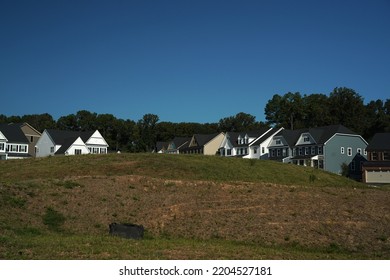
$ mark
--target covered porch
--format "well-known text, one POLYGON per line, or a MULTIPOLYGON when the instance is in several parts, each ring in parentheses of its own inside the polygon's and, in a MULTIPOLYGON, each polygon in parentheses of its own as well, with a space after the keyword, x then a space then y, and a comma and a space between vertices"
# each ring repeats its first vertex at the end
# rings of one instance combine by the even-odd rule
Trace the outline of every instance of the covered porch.
POLYGON ((291 159, 291 162, 296 165, 314 167, 312 168, 323 169, 324 167, 324 157, 321 155, 317 155, 313 156, 309 155, 304 155, 306 156, 296 156, 291 159))

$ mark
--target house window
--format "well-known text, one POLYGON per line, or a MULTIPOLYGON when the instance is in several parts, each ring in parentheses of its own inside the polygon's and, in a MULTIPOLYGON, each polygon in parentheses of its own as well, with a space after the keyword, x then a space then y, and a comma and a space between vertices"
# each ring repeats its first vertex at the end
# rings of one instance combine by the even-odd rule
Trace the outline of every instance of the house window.
POLYGON ((283 149, 283 157, 286 157, 287 155, 287 149, 283 149))
POLYGON ((378 160, 378 156, 377 152, 372 152, 371 155, 371 160, 374 161, 378 160))
POLYGON ((308 155, 309 153, 309 148, 307 146, 305 149, 305 155, 308 155))
POLYGON ((281 150, 279 149, 277 149, 277 156, 280 157, 281 155, 281 150))
POLYGON ((80 149, 75 149, 75 155, 81 155, 82 154, 82 150, 80 149))
POLYGON ((347 152, 348 156, 352 156, 352 148, 348 147, 347 152))
POLYGON ((50 149, 50 153, 54 153, 54 147, 51 147, 50 149))
POLYGON ((320 146, 318 148, 318 154, 321 155, 323 154, 323 148, 324 147, 320 146))
POLYGON ((357 148, 357 154, 361 155, 361 148, 357 148))
POLYGON ((275 157, 275 150, 273 148, 271 151, 271 156, 274 157, 275 157))
POLYGON ((304 142, 310 142, 310 138, 307 136, 304 137, 304 142))
POLYGON ((341 147, 341 154, 344 154, 345 152, 345 148, 343 147, 341 147))
POLYGON ((227 150, 227 155, 230 156, 231 156, 231 149, 227 149, 226 152, 227 150))
POLYGON ((368 156, 367 155, 367 152, 365 148, 364 150, 364 155, 368 156))
POLYGON ((299 148, 299 155, 302 155, 303 151, 302 152, 302 148, 299 148))
POLYGON ((27 145, 20 145, 19 148, 19 152, 23 152, 26 153, 27 151, 27 145))
POLYGON ((262 148, 262 154, 266 153, 265 152, 265 148, 263 146, 262 148))
POLYGON ((315 146, 311 147, 311 154, 314 155, 315 155, 315 147, 313 147, 315 146))
POLYGON ((248 154, 248 149, 246 148, 245 147, 244 152, 245 155, 248 154))
POLYGON ((4 143, 0 143, 0 150, 4 151, 5 147, 5 144, 4 143))
POLYGON ((30 142, 32 143, 34 141, 34 137, 32 136, 30 136, 30 142))
POLYGON ((388 151, 384 151, 383 154, 383 161, 390 161, 390 153, 388 151))
POLYGON ((281 140, 276 140, 276 145, 281 145, 281 140))
POLYGON ((107 153, 107 149, 105 148, 100 148, 100 154, 106 154, 107 153))
POLYGON ((254 154, 257 154, 257 148, 255 146, 254 150, 254 154))

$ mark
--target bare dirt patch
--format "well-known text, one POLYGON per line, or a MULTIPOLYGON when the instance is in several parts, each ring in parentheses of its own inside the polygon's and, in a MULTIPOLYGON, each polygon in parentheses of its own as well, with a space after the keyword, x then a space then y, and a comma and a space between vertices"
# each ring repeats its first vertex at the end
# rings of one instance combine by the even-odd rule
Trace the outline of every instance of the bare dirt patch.
MULTIPOLYGON (((128 175, 124 176, 85 176, 66 179, 78 183, 69 188, 55 181, 35 181, 34 184, 45 187, 27 188, 18 192, 18 196, 24 198, 24 209, 14 208, 10 214, 15 215, 23 222, 32 227, 46 229, 41 220, 46 207, 51 207, 62 213, 66 218, 64 230, 76 233, 108 234, 108 225, 113 222, 128 222, 142 224, 151 235, 204 239, 216 238, 229 240, 257 242, 263 244, 292 244, 309 247, 342 248, 384 258, 390 258, 390 192, 367 188, 308 187, 279 185, 262 183, 218 183, 205 181, 166 180, 140 176, 128 175)), ((173 251, 168 253, 180 258, 180 252, 173 251)))

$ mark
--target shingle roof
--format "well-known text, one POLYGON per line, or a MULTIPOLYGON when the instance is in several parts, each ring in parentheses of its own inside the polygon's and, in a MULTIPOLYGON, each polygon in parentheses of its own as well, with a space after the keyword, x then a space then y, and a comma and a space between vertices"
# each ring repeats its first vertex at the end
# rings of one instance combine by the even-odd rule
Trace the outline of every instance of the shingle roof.
POLYGON ((74 137, 70 137, 64 140, 61 145, 60 150, 59 148, 55 154, 59 155, 60 154, 64 154, 70 147, 78 138, 80 136, 76 136, 74 137))
POLYGON ((356 133, 342 125, 330 125, 328 126, 321 127, 315 128, 310 128, 308 132, 313 136, 318 144, 323 144, 327 141, 334 135, 337 133, 348 134, 356 135, 356 133))
POLYGON ((250 145, 260 145, 262 143, 276 132, 280 129, 278 128, 273 128, 270 130, 255 142, 252 144, 250 145))
POLYGON ((219 135, 219 133, 215 133, 213 134, 206 134, 208 135, 202 134, 195 134, 194 136, 196 141, 198 145, 199 146, 203 146, 205 145, 213 139, 218 135, 219 135))
POLYGON ((283 136, 288 143, 290 147, 294 146, 298 140, 302 133, 309 133, 313 137, 317 144, 323 144, 329 140, 333 136, 337 133, 356 135, 356 133, 342 125, 331 125, 327 126, 319 127, 314 128, 293 130, 284 130, 277 134, 283 136))
POLYGON ((64 143, 69 141, 69 139, 74 139, 74 142, 79 136, 84 142, 88 141, 95 131, 87 131, 83 132, 77 131, 69 131, 50 129, 46 130, 56 145, 63 145, 64 143))
POLYGON ((16 124, 0 124, 0 130, 4 135, 7 139, 9 143, 18 143, 29 144, 29 142, 28 140, 21 129, 20 125, 16 124))
POLYGON ((172 141, 174 144, 176 149, 180 148, 185 144, 191 141, 191 137, 175 137, 172 141))
POLYGON ((69 131, 50 129, 46 129, 47 132, 56 145, 61 145, 60 149, 54 154, 64 154, 66 151, 77 139, 79 137, 86 143, 91 137, 95 132, 96 131, 87 131, 83 132, 79 131, 69 131))
POLYGON ((369 144, 366 150, 369 151, 377 151, 390 150, 390 133, 376 133, 373 138, 369 144))

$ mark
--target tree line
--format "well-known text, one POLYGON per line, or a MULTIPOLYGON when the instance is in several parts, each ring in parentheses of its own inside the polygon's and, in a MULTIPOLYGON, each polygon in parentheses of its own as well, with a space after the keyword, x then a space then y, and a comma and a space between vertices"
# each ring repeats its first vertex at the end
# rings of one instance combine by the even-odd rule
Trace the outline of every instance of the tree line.
POLYGON ((195 134, 209 134, 230 131, 234 132, 256 130, 268 126, 282 126, 287 129, 294 129, 314 127, 335 124, 341 124, 360 134, 368 141, 376 132, 390 132, 390 99, 371 101, 365 105, 362 97, 352 89, 344 88, 335 88, 329 95, 319 94, 302 95, 298 92, 293 93, 289 92, 283 95, 275 94, 267 103, 265 107, 265 114, 266 122, 256 121, 255 116, 242 112, 230 117, 223 118, 215 123, 194 123, 182 122, 178 123, 166 122, 161 122, 156 114, 146 114, 138 121, 119 119, 111 114, 99 114, 85 110, 79 111, 75 114, 60 117, 56 122, 49 113, 18 116, 6 116, 0 113, 0 123, 16 123, 27 122, 40 132, 46 129, 55 129, 81 131, 94 130, 99 130, 108 143, 111 150, 130 152, 145 152, 153 149, 157 141, 170 141, 176 136, 189 137, 195 134))
POLYGON ((319 94, 302 95, 298 92, 293 93, 289 92, 283 95, 283 96, 276 94, 268 102, 265 107, 265 117, 269 124, 281 126, 291 129, 307 128, 323 126, 335 124, 341 124, 347 127, 356 133, 362 135, 365 139, 370 140, 375 133, 382 132, 390 132, 390 99, 384 100, 373 100, 364 105, 364 98, 352 89, 341 87, 333 90, 329 95, 319 94))

